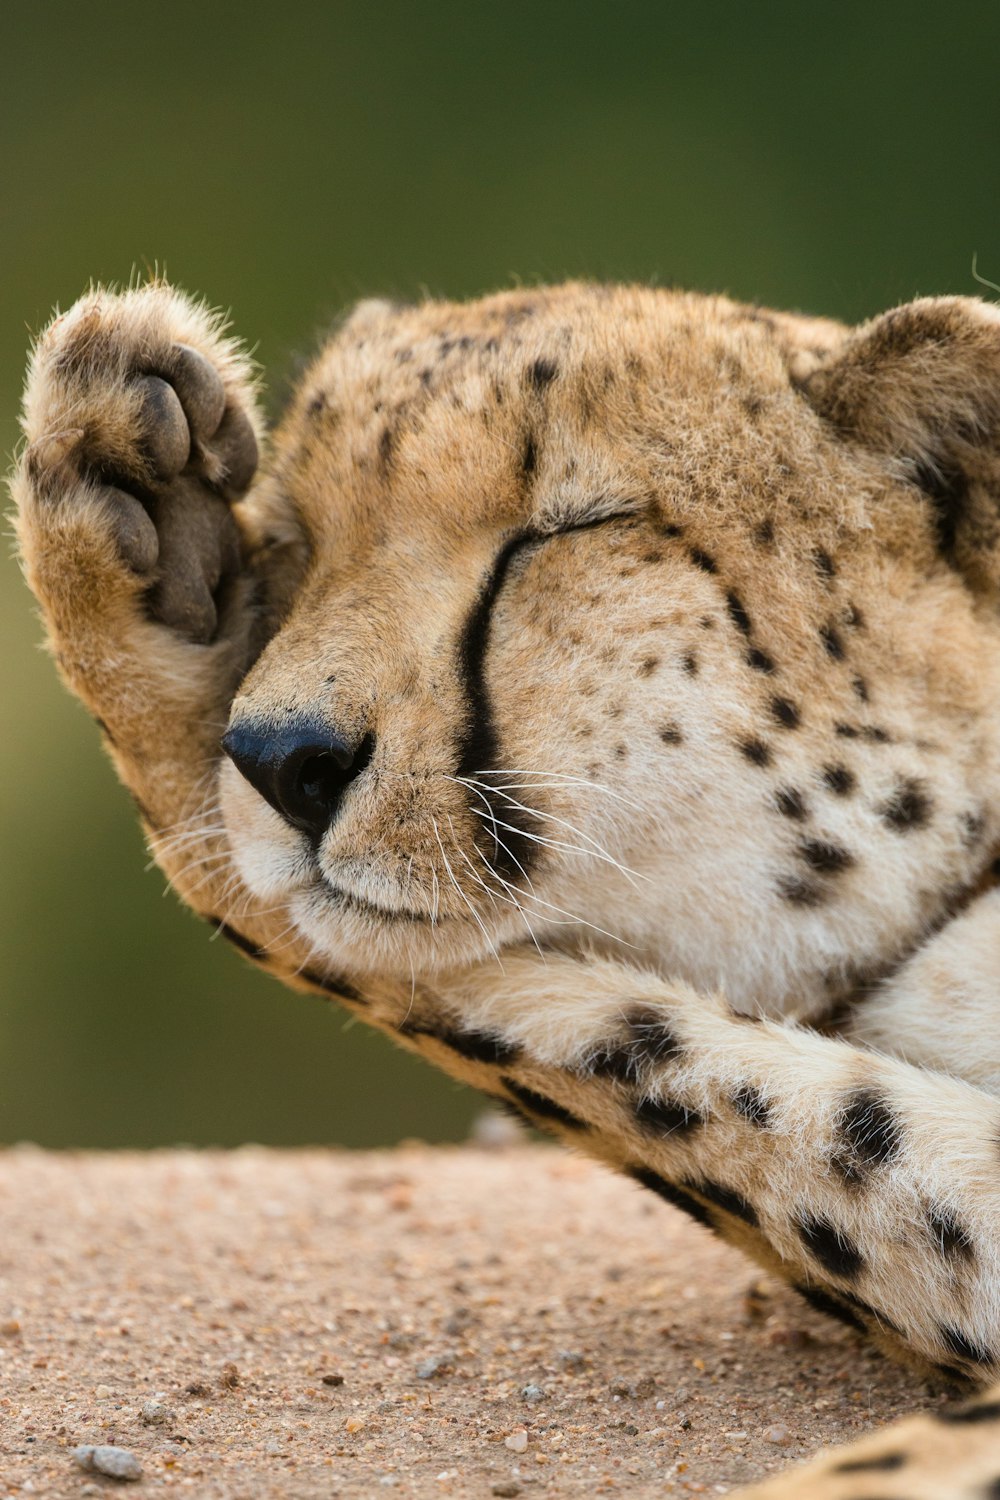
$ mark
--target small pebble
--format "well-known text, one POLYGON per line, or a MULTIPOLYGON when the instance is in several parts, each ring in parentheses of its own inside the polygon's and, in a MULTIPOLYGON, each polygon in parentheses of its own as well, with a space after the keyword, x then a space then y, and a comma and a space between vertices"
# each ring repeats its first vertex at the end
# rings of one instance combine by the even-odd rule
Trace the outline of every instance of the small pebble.
POLYGON ((583 1369, 585 1362, 585 1358, 583 1354, 577 1351, 562 1350, 558 1352, 557 1359, 564 1369, 575 1372, 583 1369))
POLYGON ((95 1389, 95 1399, 99 1401, 105 1401, 110 1399, 112 1393, 109 1387, 105 1384, 98 1384, 95 1389))
POLYGON ((136 1456, 128 1450, 114 1446, 98 1445, 82 1445, 74 1450, 74 1458, 80 1467, 89 1472, 97 1472, 111 1478, 127 1481, 141 1479, 143 1472, 141 1464, 136 1456))
POLYGON ((520 1428, 515 1430, 504 1439, 505 1445, 508 1449, 516 1453, 524 1453, 528 1445, 528 1435, 526 1429, 520 1428))
POLYGON ((21 1333, 21 1325, 19 1320, 13 1318, 3 1321, 0 1325, 0 1335, 11 1337, 15 1337, 21 1333))
POLYGON ((345 1377, 341 1374, 324 1374, 321 1378, 324 1385, 335 1387, 343 1385, 345 1377))
POLYGON ((228 1389, 233 1389, 239 1386, 240 1382, 240 1377, 238 1368, 234 1362, 228 1361, 223 1365, 220 1373, 219 1382, 222 1387, 228 1389))
POLYGON ((501 1500, 514 1500, 521 1492, 521 1488, 519 1484, 513 1481, 500 1481, 492 1486, 491 1492, 494 1496, 501 1497, 501 1500))
POLYGON ((446 1358, 433 1356, 425 1359, 418 1364, 416 1368, 417 1377, 423 1380, 427 1380, 450 1371, 451 1367, 446 1358))
POLYGON ((365 1420, 362 1416, 356 1415, 351 1415, 346 1418, 344 1425, 346 1430, 350 1433, 355 1433, 364 1429, 365 1425, 365 1420))
POLYGON ((522 1388, 521 1393, 523 1399, 530 1403, 538 1403, 544 1399, 544 1390, 536 1384, 529 1383, 522 1388))
POLYGON ((774 1425, 764 1430, 763 1435, 764 1440, 770 1443, 781 1446, 787 1446, 791 1440, 788 1428, 782 1425, 774 1425))
POLYGON ((159 1425, 167 1423, 173 1420, 175 1414, 163 1401, 152 1399, 144 1403, 141 1410, 141 1419, 145 1425, 159 1425))

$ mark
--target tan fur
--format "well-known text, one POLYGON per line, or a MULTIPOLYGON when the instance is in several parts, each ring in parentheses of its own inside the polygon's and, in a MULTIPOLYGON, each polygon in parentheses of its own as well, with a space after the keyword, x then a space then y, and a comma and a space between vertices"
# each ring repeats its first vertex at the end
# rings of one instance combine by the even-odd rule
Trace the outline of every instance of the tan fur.
MULTIPOLYGON (((1000 836, 1000 468, 1000 325, 992 308, 964 298, 917 302, 858 330, 679 293, 573 285, 455 304, 361 304, 309 368, 248 495, 251 446, 263 436, 249 365, 210 315, 162 283, 119 294, 96 290, 41 335, 28 375, 24 448, 12 481, 21 551, 61 672, 104 725, 120 774, 138 801, 155 855, 185 900, 287 983, 329 992, 399 1040, 677 1202, 905 1360, 975 1380, 1000 1377, 1000 1043, 996 1040, 998 925, 991 864, 1000 836), (218 749, 226 725, 270 736, 303 722, 373 751, 316 847, 259 796, 218 749)), ((877 1442, 904 1445, 906 1495, 944 1495, 931 1460, 947 1429, 930 1421, 877 1442)), ((864 1496, 872 1480, 837 1456, 812 1477, 779 1481, 774 1494, 864 1496)), ((978 1484, 999 1449, 988 1420, 960 1429, 978 1484)), ((951 1495, 980 1493, 953 1468, 951 1495)))

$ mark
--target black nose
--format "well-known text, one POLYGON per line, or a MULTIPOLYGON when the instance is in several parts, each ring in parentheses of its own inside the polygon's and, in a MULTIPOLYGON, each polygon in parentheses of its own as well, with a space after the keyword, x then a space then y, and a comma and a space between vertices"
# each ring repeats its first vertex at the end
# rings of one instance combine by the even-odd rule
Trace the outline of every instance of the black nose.
POLYGON ((223 749, 253 788, 292 825, 318 841, 330 826, 346 789, 369 763, 374 747, 374 737, 368 734, 355 746, 321 725, 294 720, 279 728, 231 726, 221 741, 223 749))

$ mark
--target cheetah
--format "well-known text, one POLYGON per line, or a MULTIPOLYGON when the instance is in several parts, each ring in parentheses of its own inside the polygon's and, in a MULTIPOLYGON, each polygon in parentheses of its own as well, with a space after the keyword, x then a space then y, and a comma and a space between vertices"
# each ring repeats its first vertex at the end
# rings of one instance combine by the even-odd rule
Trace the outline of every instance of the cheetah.
MULTIPOLYGON (((320 350, 267 438, 249 357, 207 307, 160 280, 118 291, 95 288, 43 331, 30 357, 13 491, 20 554, 61 675, 97 719, 158 863, 183 899, 248 958, 298 989, 322 994, 556 1136, 603 1159, 789 1281, 807 1300, 913 1366, 984 1386, 1000 1380, 1000 889, 1000 312, 974 298, 924 298, 856 327, 683 292, 580 284, 506 292, 466 304, 361 302, 320 350)), ((1000 1386, 966 1406, 919 1419, 746 1492, 747 1497, 976 1496, 999 1493, 1000 1386)))

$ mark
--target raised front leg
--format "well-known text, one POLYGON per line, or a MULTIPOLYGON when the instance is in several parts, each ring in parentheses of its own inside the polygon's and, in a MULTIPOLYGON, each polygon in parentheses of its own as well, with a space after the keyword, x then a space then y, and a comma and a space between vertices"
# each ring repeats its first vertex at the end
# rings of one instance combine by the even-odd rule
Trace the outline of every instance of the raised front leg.
POLYGON ((26 576, 41 605, 52 650, 64 678, 101 723, 122 779, 134 795, 161 861, 186 895, 212 888, 212 858, 226 875, 214 805, 218 748, 232 697, 267 628, 260 540, 240 517, 240 502, 255 475, 260 427, 249 362, 238 345, 224 337, 219 319, 164 284, 151 284, 119 295, 96 290, 51 323, 38 340, 29 369, 23 412, 25 443, 12 480, 18 538, 26 576))

